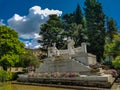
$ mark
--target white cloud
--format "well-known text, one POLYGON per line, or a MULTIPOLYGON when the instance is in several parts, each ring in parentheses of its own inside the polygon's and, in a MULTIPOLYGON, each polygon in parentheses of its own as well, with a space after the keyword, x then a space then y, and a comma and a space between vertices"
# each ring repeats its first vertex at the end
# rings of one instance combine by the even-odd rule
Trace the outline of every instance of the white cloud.
POLYGON ((0 26, 5 25, 3 22, 5 20, 1 19, 0 20, 0 26))
POLYGON ((28 40, 24 41, 24 43, 26 48, 37 49, 35 48, 43 47, 36 41, 42 38, 40 37, 36 32, 32 38, 32 40, 27 39, 29 40, 27 41, 28 40))
POLYGON ((9 19, 8 20, 8 25, 14 29, 18 32, 20 38, 29 39, 33 39, 33 42, 28 42, 30 43, 25 45, 27 45, 31 44, 32 47, 32 45, 35 46, 34 44, 39 45, 35 42, 36 38, 37 40, 39 36, 40 39, 40 36, 38 34, 40 30, 40 25, 44 23, 49 19, 49 15, 53 14, 57 14, 59 17, 62 13, 62 11, 56 10, 51 9, 53 10, 51 10, 47 8, 42 10, 40 6, 34 6, 30 8, 29 11, 28 15, 24 16, 21 16, 17 14, 13 14, 15 15, 9 19))
POLYGON ((24 41, 25 47, 28 48, 35 49, 41 47, 43 47, 38 43, 37 43, 36 39, 31 40, 33 41, 24 41))

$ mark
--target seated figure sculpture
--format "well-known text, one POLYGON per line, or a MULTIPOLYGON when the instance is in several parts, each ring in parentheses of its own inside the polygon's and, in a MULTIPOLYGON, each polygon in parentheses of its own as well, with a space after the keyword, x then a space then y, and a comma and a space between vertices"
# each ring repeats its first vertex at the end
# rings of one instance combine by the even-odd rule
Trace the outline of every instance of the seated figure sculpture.
POLYGON ((69 44, 67 45, 69 54, 75 54, 74 49, 73 51, 74 47, 74 43, 75 44, 74 40, 69 37, 68 38, 67 43, 69 44))
POLYGON ((83 42, 82 44, 81 42, 81 47, 77 47, 77 48, 74 47, 75 43, 74 40, 69 37, 68 37, 67 41, 68 45, 67 43, 67 49, 65 50, 58 50, 56 47, 56 43, 53 43, 53 47, 48 47, 48 57, 59 56, 60 55, 67 54, 72 55, 76 53, 81 53, 79 52, 87 53, 87 47, 88 43, 83 42))

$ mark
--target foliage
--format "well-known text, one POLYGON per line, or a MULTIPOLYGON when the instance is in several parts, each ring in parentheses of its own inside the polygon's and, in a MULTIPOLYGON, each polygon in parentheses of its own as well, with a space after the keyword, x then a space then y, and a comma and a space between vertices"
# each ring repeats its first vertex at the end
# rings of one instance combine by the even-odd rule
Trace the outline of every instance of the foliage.
POLYGON ((112 63, 115 68, 115 69, 120 70, 120 56, 118 56, 115 58, 116 59, 112 61, 112 63))
POLYGON ((87 28, 86 26, 87 29, 88 41, 90 44, 89 48, 88 46, 88 51, 96 55, 97 55, 97 60, 100 61, 101 59, 102 58, 103 58, 104 47, 105 41, 105 16, 102 10, 102 8, 101 3, 97 2, 97 0, 86 0, 85 3, 85 9, 84 7, 85 12, 86 24, 87 28))
POLYGON ((120 55, 119 52, 120 54, 120 46, 119 48, 120 42, 120 35, 118 34, 114 35, 113 34, 113 38, 112 41, 108 39, 111 39, 108 37, 106 37, 106 43, 104 49, 105 47, 104 55, 105 57, 109 56, 113 56, 114 59, 115 57, 120 55))
POLYGON ((39 59, 35 56, 33 55, 32 51, 28 50, 26 50, 24 54, 20 55, 19 60, 20 58, 20 62, 19 62, 15 65, 21 67, 25 67, 25 68, 29 66, 39 67, 37 66, 40 64, 39 59))
POLYGON ((46 54, 40 53, 42 54, 38 55, 38 57, 40 60, 46 58, 48 56, 46 54))
POLYGON ((78 3, 76 10, 72 13, 63 15, 62 20, 63 18, 64 26, 64 30, 66 37, 70 37, 74 39, 75 43, 75 46, 79 46, 82 44, 80 43, 86 41, 85 37, 86 39, 85 30, 85 18, 84 20, 83 15, 79 4, 78 3))
MULTIPOLYGON (((14 72, 16 73, 12 73, 12 80, 17 80, 18 76, 18 73, 14 72)), ((19 74, 21 74, 20 72, 19 74)))
POLYGON ((113 51, 115 46, 115 42, 113 41, 110 43, 108 43, 108 38, 106 36, 106 41, 104 54, 105 57, 110 55, 113 51))
POLYGON ((71 14, 67 14, 63 15, 62 20, 63 18, 63 22, 69 24, 74 23, 75 19, 74 21, 74 13, 69 13, 71 14))
POLYGON ((12 72, 8 71, 0 70, 0 81, 7 81, 12 79, 12 72))
POLYGON ((82 11, 79 4, 78 4, 75 11, 72 13, 63 15, 63 17, 62 18, 65 23, 69 24, 73 23, 80 24, 84 27, 84 21, 82 11))
POLYGON ((78 4, 76 9, 75 12, 75 16, 74 14, 75 20, 76 25, 77 24, 81 24, 82 26, 83 27, 84 27, 84 23, 83 16, 80 5, 78 4))
POLYGON ((17 32, 16 32, 12 29, 6 26, 0 26, 0 65, 3 66, 4 70, 7 70, 7 67, 14 66, 19 60, 19 55, 23 53, 24 53, 24 44, 18 40, 18 36, 17 32))
POLYGON ((120 46, 120 40, 119 42, 120 38, 120 35, 118 34, 116 34, 112 36, 113 38, 112 39, 108 36, 106 36, 104 50, 104 57, 106 57, 106 61, 104 63, 105 65, 109 65, 109 66, 113 67, 112 63, 112 59, 113 60, 118 56, 120 55, 120 49, 119 44, 120 46))
POLYGON ((50 15, 49 17, 49 21, 48 19, 47 23, 43 24, 40 29, 41 29, 39 34, 42 36, 42 40, 40 40, 38 41, 42 44, 43 48, 47 49, 48 46, 52 46, 53 43, 56 43, 57 48, 62 48, 62 47, 64 43, 63 42, 63 38, 65 37, 62 36, 63 28, 62 30, 63 25, 60 19, 57 15, 50 15))
POLYGON ((112 40, 114 36, 114 35, 118 33, 118 29, 116 25, 116 23, 113 18, 111 18, 107 20, 107 35, 110 39, 111 42, 112 40))
POLYGON ((75 40, 75 47, 78 46, 80 46, 82 42, 84 42, 86 39, 85 31, 82 26, 83 25, 79 24, 77 25, 76 23, 72 23, 68 25, 69 27, 64 31, 66 35, 66 37, 70 37, 73 38, 74 42, 75 40))
POLYGON ((36 56, 41 60, 47 57, 47 50, 45 50, 42 48, 41 47, 40 51, 43 52, 36 56))

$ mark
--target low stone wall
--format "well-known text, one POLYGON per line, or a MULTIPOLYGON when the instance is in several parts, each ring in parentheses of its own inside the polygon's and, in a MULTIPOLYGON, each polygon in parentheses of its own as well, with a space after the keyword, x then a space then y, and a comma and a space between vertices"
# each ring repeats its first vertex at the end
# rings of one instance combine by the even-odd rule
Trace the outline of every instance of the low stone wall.
POLYGON ((114 80, 114 78, 110 75, 97 76, 91 76, 81 75, 79 79, 81 80, 92 81, 98 81, 102 82, 100 81, 104 82, 108 82, 112 83, 114 80))
POLYGON ((110 88, 114 80, 111 76, 87 76, 83 75, 85 76, 70 78, 48 78, 44 77, 46 78, 40 77, 31 77, 21 76, 16 80, 19 82, 29 82, 33 83, 48 84, 52 84, 59 85, 57 84, 62 85, 66 85, 70 86, 68 85, 79 86, 85 86, 89 87, 87 86, 93 87, 106 88, 110 88))

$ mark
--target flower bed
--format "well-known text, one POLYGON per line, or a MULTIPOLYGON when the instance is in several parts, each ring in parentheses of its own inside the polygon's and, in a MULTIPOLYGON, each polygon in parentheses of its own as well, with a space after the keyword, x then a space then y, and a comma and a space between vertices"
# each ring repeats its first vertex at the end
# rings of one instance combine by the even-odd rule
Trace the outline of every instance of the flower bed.
POLYGON ((53 78, 57 78, 68 77, 72 78, 73 77, 80 77, 80 73, 76 72, 56 72, 46 73, 48 72, 42 73, 38 73, 30 72, 29 74, 28 72, 28 77, 42 77, 46 78, 44 77, 51 78, 49 77, 53 78))

